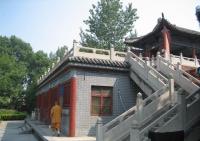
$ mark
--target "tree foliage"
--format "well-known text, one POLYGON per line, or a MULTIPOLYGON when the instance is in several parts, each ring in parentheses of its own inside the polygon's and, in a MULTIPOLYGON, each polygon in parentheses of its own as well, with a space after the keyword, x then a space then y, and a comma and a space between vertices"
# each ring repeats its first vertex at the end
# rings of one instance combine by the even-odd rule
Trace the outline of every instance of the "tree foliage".
POLYGON ((10 108, 20 110, 25 110, 29 112, 35 107, 35 103, 37 88, 37 80, 47 69, 51 64, 51 63, 56 61, 58 57, 63 58, 64 54, 67 49, 67 46, 60 47, 55 53, 51 53, 50 57, 42 51, 33 52, 32 48, 29 43, 26 43, 20 39, 14 36, 9 37, 11 38, 0 36, 0 108, 10 108))
POLYGON ((68 51, 68 47, 64 45, 65 46, 58 47, 57 51, 55 53, 51 52, 50 51, 49 57, 52 62, 56 62, 56 61, 58 58, 58 56, 61 60, 64 56, 66 51, 67 52, 68 51))
POLYGON ((20 110, 24 109, 29 110, 31 110, 32 106, 34 106, 33 100, 35 99, 35 95, 36 81, 37 79, 50 64, 50 61, 47 55, 41 51, 34 53, 30 44, 26 43, 20 39, 14 36, 12 36, 9 38, 0 36, 0 107, 3 108, 12 108, 20 110))
POLYGON ((90 14, 89 18, 83 22, 89 27, 86 31, 81 30, 80 34, 81 40, 81 44, 85 46, 100 48, 109 49, 111 44, 114 45, 115 49, 120 50, 124 47, 123 40, 125 36, 129 33, 131 33, 134 27, 134 23, 138 18, 136 13, 136 9, 132 7, 132 4, 130 4, 124 8, 122 2, 119 1, 121 0, 100 0, 97 4, 97 5, 92 4, 92 9, 89 10, 90 14))

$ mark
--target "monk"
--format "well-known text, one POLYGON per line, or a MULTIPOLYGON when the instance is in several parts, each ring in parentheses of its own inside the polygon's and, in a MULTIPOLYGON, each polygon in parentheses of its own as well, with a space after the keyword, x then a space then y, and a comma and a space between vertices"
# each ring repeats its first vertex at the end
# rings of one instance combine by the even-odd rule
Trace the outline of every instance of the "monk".
POLYGON ((54 133, 57 132, 57 136, 60 136, 61 120, 62 110, 60 105, 59 105, 58 101, 55 101, 55 104, 51 109, 50 115, 51 119, 51 127, 54 133))

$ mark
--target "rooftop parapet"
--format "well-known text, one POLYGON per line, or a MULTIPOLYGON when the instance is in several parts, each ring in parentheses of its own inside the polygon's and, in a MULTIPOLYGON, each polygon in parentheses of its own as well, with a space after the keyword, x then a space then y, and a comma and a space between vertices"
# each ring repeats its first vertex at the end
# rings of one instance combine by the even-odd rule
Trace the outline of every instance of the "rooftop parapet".
POLYGON ((127 53, 125 52, 115 51, 113 46, 112 48, 111 46, 110 50, 101 49, 86 47, 81 46, 78 42, 74 41, 73 44, 73 46, 71 50, 65 52, 65 56, 62 58, 58 58, 56 62, 57 63, 52 63, 52 66, 42 75, 41 76, 37 81, 38 85, 39 84, 44 80, 53 72, 62 64, 66 61, 66 59, 70 57, 74 57, 78 56, 80 57, 91 58, 107 60, 118 61, 122 62, 126 60, 125 59, 127 53))

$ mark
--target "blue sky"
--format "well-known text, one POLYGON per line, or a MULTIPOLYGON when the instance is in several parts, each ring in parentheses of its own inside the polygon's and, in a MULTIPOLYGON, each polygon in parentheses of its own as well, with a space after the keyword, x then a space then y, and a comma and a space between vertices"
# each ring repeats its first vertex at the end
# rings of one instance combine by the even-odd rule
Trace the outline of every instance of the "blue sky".
MULTIPOLYGON (((73 39, 80 40, 79 35, 81 27, 85 28, 83 21, 88 18, 89 14, 89 10, 92 4, 96 4, 98 0, 0 0, 0 35, 6 36, 15 35, 25 41, 30 43, 34 50, 35 51, 42 50, 48 53, 51 51, 55 52, 58 46, 68 45, 67 46, 71 47, 73 39)), ((139 35, 143 35, 151 31, 156 24, 157 20, 161 15, 161 12, 164 12, 166 18, 173 24, 183 27, 191 29, 200 31, 198 23, 195 16, 195 7, 199 4, 200 6, 200 0, 120 0, 125 4, 132 2, 134 7, 138 9, 139 20, 136 22, 135 27, 139 35)))

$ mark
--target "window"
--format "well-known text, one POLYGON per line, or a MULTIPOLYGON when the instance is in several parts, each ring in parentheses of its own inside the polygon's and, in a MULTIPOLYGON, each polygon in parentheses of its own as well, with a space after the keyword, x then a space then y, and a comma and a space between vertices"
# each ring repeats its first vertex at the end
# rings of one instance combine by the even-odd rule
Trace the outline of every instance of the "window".
POLYGON ((91 96, 91 115, 96 115, 101 116, 112 115, 112 93, 113 89, 112 87, 100 86, 92 86, 91 91, 92 91, 91 96))

